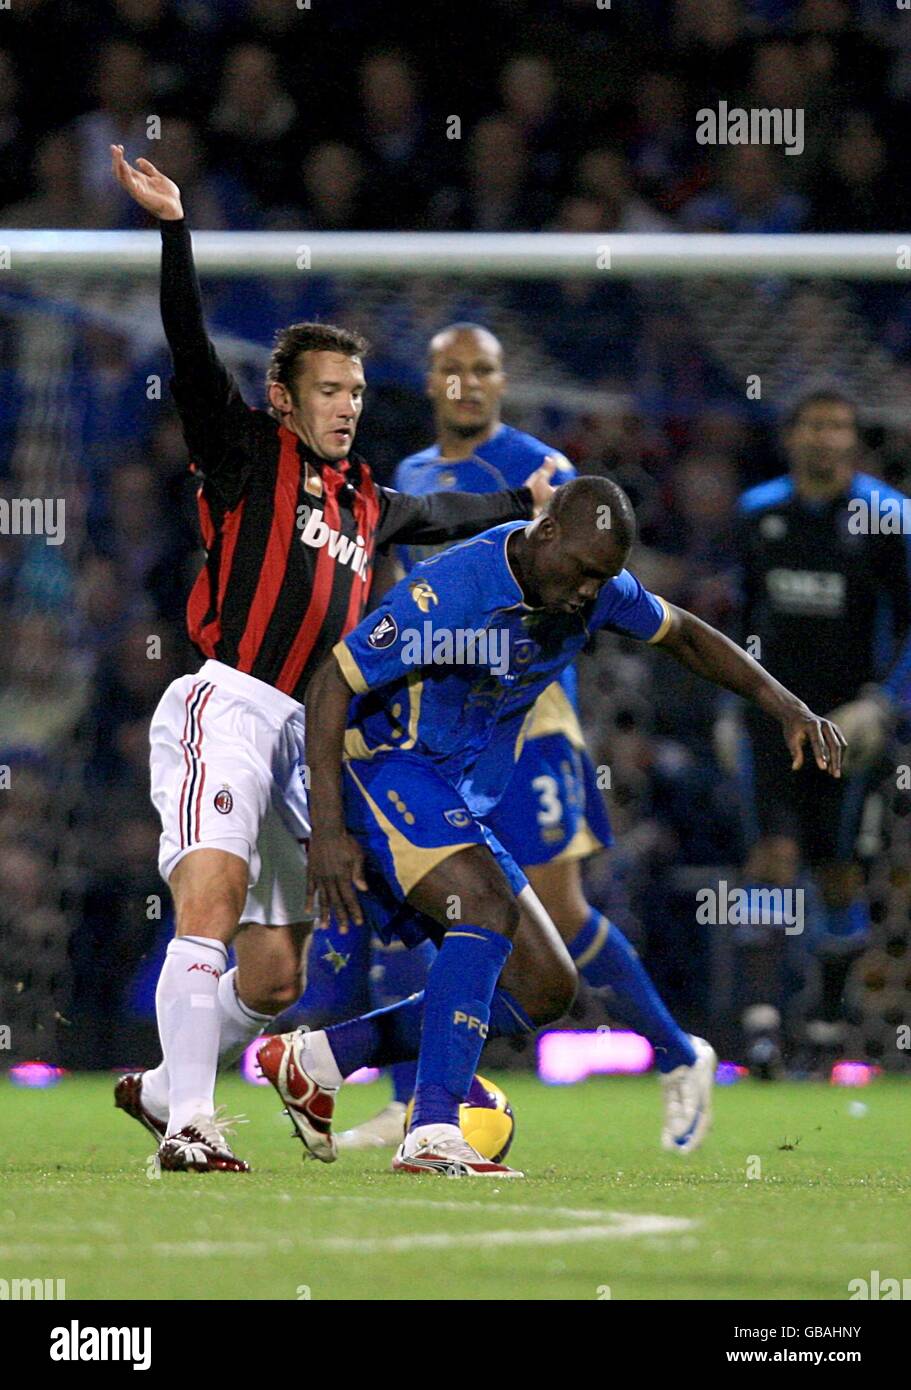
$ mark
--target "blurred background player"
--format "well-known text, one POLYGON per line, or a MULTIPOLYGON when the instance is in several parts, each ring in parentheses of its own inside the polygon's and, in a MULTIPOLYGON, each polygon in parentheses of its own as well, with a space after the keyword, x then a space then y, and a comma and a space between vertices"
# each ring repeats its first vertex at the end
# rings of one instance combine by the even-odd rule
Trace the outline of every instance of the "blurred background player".
MULTIPOLYGON (((804 892, 805 932, 788 939, 772 926, 741 929, 741 997, 752 1065, 768 1076, 778 1070, 780 1017, 809 963, 817 962, 803 1038, 790 1039, 811 1068, 833 1060, 845 1043, 845 985, 850 967, 867 945, 870 924, 856 844, 865 800, 880 765, 892 724, 906 698, 911 668, 911 570, 908 529, 896 525, 905 497, 883 481, 858 470, 859 443, 856 406, 840 391, 820 389, 803 397, 791 411, 784 433, 790 472, 749 490, 741 497, 738 544, 742 602, 738 635, 779 678, 838 723, 849 742, 845 777, 837 781, 819 774, 811 764, 794 777, 779 750, 775 725, 754 707, 746 712, 749 852, 744 874, 750 887, 801 887, 804 892)), ((729 710, 718 735, 723 758, 730 766, 736 754, 736 728, 729 710)))
MULTIPOLYGON (((663 1147, 685 1152, 702 1142, 693 1125, 713 1078, 707 1072, 708 1045, 683 1031, 670 1014, 624 933, 586 900, 581 864, 611 844, 611 832, 595 769, 587 753, 577 713, 575 671, 570 667, 539 697, 510 788, 486 822, 522 868, 591 989, 611 988, 610 1011, 651 1041, 662 1080, 665 1109, 662 1137, 663 1147)), ((576 477, 572 465, 543 442, 502 422, 501 405, 507 382, 501 344, 490 331, 473 323, 455 323, 438 332, 430 342, 427 390, 433 406, 437 437, 434 445, 401 461, 394 480, 400 490, 419 494, 452 489, 486 493, 512 486, 547 459, 557 463, 556 483, 576 477)), ((370 964, 371 1003, 380 1008, 421 988, 435 951, 429 941, 407 953, 397 942, 375 943, 370 964)), ((339 1146, 354 1148, 398 1145, 405 1109, 414 1091, 415 1065, 405 1062, 392 1069, 393 1099, 379 1114, 339 1136, 339 1146)), ((349 993, 336 1001, 341 1016, 350 1016, 351 1004, 361 1002, 367 953, 362 944, 339 948, 356 954, 337 980, 347 975, 349 993)), ((403 572, 434 551, 432 547, 400 546, 396 551, 403 572)))

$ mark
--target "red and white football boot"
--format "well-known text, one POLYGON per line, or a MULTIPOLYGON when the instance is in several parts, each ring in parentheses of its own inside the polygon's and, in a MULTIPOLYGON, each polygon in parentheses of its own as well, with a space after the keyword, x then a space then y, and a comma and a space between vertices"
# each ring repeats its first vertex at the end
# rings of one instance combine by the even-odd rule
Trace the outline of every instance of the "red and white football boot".
POLYGON ((415 1174, 428 1172, 447 1177, 523 1178, 525 1173, 485 1159, 464 1139, 458 1126, 440 1124, 421 1126, 409 1133, 397 1151, 392 1163, 392 1171, 415 1174))
POLYGON ((142 1072, 132 1072, 121 1076, 114 1086, 114 1105, 142 1124, 158 1143, 165 1137, 167 1125, 165 1119, 158 1119, 144 1104, 142 1098, 142 1072))
POLYGON ((306 1154, 325 1163, 335 1162, 338 1155, 336 1140, 331 1131, 337 1088, 322 1087, 306 1070, 304 1062, 307 1034, 303 1029, 294 1032, 270 1037, 258 1051, 257 1060, 264 1076, 273 1085, 294 1125, 296 1134, 303 1142, 306 1154))
POLYGON ((245 1122, 243 1117, 223 1117, 220 1109, 212 1116, 200 1114, 178 1132, 162 1140, 157 1154, 161 1168, 166 1171, 184 1171, 207 1172, 215 1171, 250 1172, 250 1165, 235 1155, 225 1139, 225 1133, 237 1123, 245 1122))

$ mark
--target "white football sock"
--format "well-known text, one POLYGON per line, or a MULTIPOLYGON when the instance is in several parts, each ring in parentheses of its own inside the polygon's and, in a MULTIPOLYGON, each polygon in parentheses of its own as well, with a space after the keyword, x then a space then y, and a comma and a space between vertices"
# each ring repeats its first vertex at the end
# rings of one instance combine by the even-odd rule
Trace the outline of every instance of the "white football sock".
POLYGON ((300 1045, 301 1064, 310 1076, 317 1084, 330 1089, 338 1089, 344 1081, 325 1031, 320 1030, 303 1034, 300 1045))
MULTIPOLYGON (((217 1010, 219 1021, 219 1040, 218 1069, 229 1066, 239 1057, 249 1043, 263 1032, 274 1016, 255 1012, 242 1002, 237 994, 235 985, 237 968, 233 967, 222 975, 218 982, 217 997, 217 1010)), ((163 1060, 156 1068, 143 1073, 141 1087, 142 1102, 156 1118, 167 1119, 169 1107, 169 1079, 167 1066, 163 1060)))
POLYGON ((185 936, 170 941, 156 992, 156 1009, 162 1050, 169 1080, 169 1135, 178 1132, 199 1112, 210 1116, 214 1111, 214 1091, 218 1059, 220 1027, 218 1004, 218 984, 227 962, 227 949, 216 939, 185 936))
POLYGON ((220 1035, 218 1064, 220 1069, 230 1065, 239 1057, 252 1040, 261 1034, 275 1016, 256 1012, 243 1002, 237 993, 236 984, 237 967, 235 967, 223 974, 218 984, 218 1007, 220 1022, 220 1035))

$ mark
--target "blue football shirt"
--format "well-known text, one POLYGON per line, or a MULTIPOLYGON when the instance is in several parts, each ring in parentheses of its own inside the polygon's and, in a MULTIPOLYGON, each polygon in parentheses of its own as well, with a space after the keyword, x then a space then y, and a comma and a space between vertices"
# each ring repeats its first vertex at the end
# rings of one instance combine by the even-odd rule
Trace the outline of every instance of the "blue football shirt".
POLYGON ((460 793, 475 816, 483 817, 498 802, 511 776, 522 747, 525 720, 538 696, 572 663, 595 631, 604 628, 651 642, 661 640, 671 619, 667 606, 626 570, 603 585, 596 599, 574 614, 528 607, 506 555, 508 536, 528 523, 520 521, 497 527, 416 565, 409 576, 391 589, 379 607, 333 649, 356 698, 352 704, 345 747, 348 757, 367 758, 395 750, 407 750, 428 758, 460 793))

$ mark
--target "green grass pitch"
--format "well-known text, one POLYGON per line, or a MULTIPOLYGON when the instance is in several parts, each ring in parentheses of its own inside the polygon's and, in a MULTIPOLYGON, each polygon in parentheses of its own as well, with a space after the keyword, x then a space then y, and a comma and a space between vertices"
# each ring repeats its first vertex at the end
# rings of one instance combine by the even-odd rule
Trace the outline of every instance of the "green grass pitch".
MULTIPOLYGON (((152 1145, 140 1127, 112 1107, 112 1076, 70 1076, 48 1091, 25 1091, 0 1078, 0 1278, 65 1278, 67 1298, 186 1299, 206 1298, 293 1299, 823 1299, 848 1300, 850 1279, 904 1277, 911 1271, 908 1082, 882 1079, 863 1091, 811 1084, 740 1084, 717 1091, 715 1129, 701 1152, 684 1158, 658 1149, 660 1105, 656 1078, 597 1079, 571 1088, 547 1088, 526 1074, 500 1076, 517 1113, 518 1133, 510 1158, 529 1174, 524 1181, 492 1182, 392 1175, 387 1152, 343 1157, 334 1167, 305 1162, 270 1088, 252 1088, 234 1076, 221 1081, 219 1099, 251 1120, 235 1134, 236 1149, 255 1167, 251 1175, 150 1175, 152 1145)), ((386 1101, 386 1086, 349 1087, 339 1104, 341 1127, 358 1122, 386 1101)))

